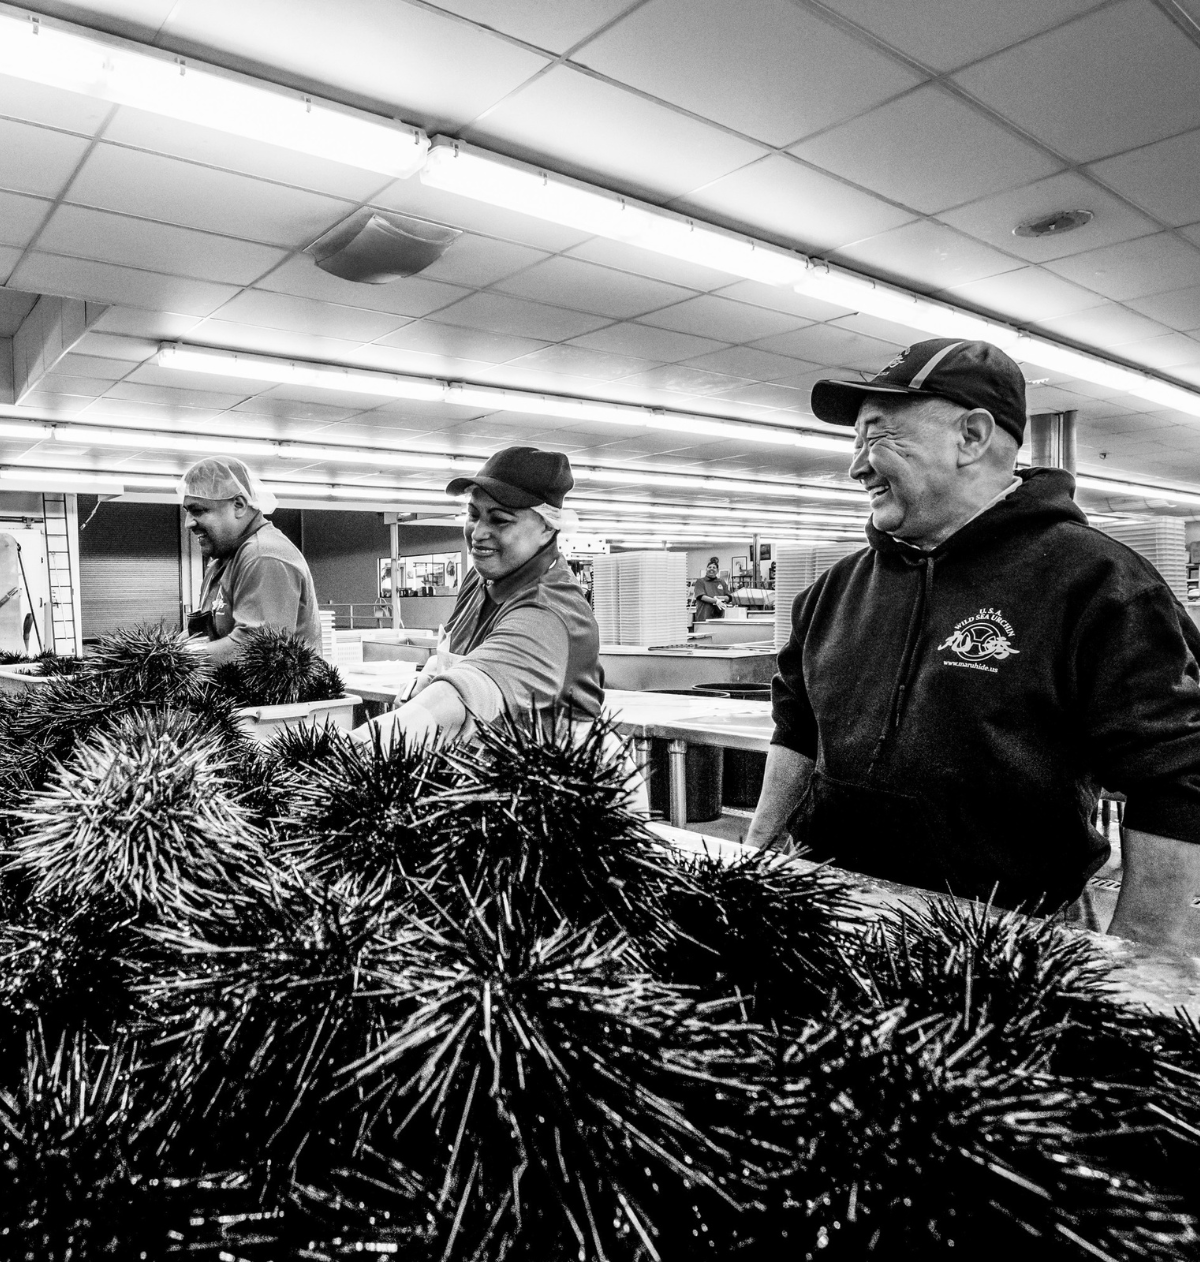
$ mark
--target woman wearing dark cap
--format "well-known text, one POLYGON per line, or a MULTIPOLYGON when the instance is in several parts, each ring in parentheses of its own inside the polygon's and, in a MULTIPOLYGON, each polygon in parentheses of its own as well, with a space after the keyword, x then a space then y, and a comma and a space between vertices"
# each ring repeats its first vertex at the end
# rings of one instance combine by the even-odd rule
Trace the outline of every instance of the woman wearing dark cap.
POLYGON ((563 713, 588 723, 599 716, 603 702, 603 676, 599 661, 599 634, 592 610, 558 550, 559 530, 575 522, 575 513, 562 507, 564 496, 574 485, 567 456, 520 446, 496 452, 474 477, 454 479, 446 488, 449 496, 468 494, 465 539, 474 566, 464 580, 447 628, 448 645, 418 678, 417 685, 403 706, 372 721, 386 734, 404 734, 410 741, 457 736, 473 721, 486 724, 505 712, 515 715, 563 713))

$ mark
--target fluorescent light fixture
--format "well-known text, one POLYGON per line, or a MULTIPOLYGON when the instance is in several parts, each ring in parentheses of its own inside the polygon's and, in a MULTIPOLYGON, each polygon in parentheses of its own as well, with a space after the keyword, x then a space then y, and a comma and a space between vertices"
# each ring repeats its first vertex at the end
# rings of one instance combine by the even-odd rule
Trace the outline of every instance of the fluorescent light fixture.
POLYGON ((630 199, 525 163, 514 161, 450 138, 435 137, 420 176, 423 184, 583 231, 743 277, 775 285, 794 284, 802 277, 807 262, 803 256, 630 199))
POLYGON ((595 422, 850 454, 853 449, 852 439, 802 430, 786 425, 776 425, 569 396, 478 385, 209 348, 162 343, 155 361, 158 365, 172 369, 388 397, 432 401, 490 412, 507 412, 553 416, 571 423, 595 422))
POLYGON ((901 325, 928 336, 990 341, 1008 352, 1016 360, 1148 400, 1191 415, 1200 416, 1200 393, 1112 362, 1074 350, 1007 325, 875 281, 816 261, 795 286, 797 292, 901 325))
POLYGON ((40 17, 6 5, 0 7, 0 73, 206 127, 393 177, 408 177, 422 165, 430 143, 419 129, 300 92, 80 27, 40 17))
POLYGON ((11 421, 0 419, 0 439, 12 439, 20 441, 40 441, 50 437, 50 430, 48 426, 36 422, 15 420, 11 421))
POLYGON ((767 284, 791 286, 798 292, 848 310, 872 315, 928 336, 990 341, 1011 353, 1018 360, 1142 397, 1200 417, 1200 394, 1181 386, 1062 346, 1009 325, 874 280, 867 277, 601 189, 542 168, 503 157, 453 139, 436 136, 419 178, 427 185, 614 240, 767 284))
POLYGON ((20 468, 10 467, 0 469, 0 490, 22 490, 57 493, 86 493, 112 495, 120 495, 124 489, 123 482, 114 476, 104 475, 71 470, 20 468))
POLYGON ((1081 473, 1076 476, 1076 483, 1081 488, 1106 494, 1134 498, 1168 501, 1172 503, 1200 505, 1200 489, 1176 488, 1145 483, 1135 483, 1081 473))
POLYGON ((309 362, 228 350, 163 343, 153 362, 164 368, 280 384, 299 385, 360 394, 416 400, 445 401, 446 383, 434 379, 413 377, 373 370, 362 370, 331 364, 309 362))

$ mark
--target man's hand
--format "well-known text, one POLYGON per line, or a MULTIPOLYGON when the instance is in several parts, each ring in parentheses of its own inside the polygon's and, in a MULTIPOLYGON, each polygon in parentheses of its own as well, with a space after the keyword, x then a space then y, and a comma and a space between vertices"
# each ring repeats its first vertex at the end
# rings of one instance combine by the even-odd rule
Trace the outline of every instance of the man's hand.
POLYGON ((745 844, 762 849, 789 843, 784 833, 787 821, 805 792, 814 764, 807 756, 780 745, 772 745, 768 752, 763 784, 753 818, 745 838, 745 844))

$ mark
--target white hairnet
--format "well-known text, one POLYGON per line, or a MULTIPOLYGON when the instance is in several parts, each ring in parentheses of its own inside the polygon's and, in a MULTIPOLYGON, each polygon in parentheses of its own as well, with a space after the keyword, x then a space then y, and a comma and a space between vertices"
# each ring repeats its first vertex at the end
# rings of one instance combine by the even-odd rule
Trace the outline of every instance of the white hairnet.
POLYGON ((276 497, 242 461, 232 457, 210 457, 198 461, 187 470, 177 485, 177 493, 181 499, 187 496, 216 500, 228 500, 240 495, 244 497, 248 505, 266 515, 273 513, 277 506, 276 497))
POLYGON ((577 533, 579 525, 579 519, 574 510, 565 507, 561 508, 544 503, 532 506, 531 510, 539 515, 553 529, 569 536, 577 533))

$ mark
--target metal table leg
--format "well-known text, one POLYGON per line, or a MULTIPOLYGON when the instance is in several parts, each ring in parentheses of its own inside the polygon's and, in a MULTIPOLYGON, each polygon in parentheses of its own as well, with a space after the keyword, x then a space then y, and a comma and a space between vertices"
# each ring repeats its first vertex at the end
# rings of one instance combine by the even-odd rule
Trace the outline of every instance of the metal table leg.
POLYGON ((682 828, 687 825, 686 762, 687 744, 683 740, 675 739, 668 742, 669 766, 669 817, 672 826, 682 828))

